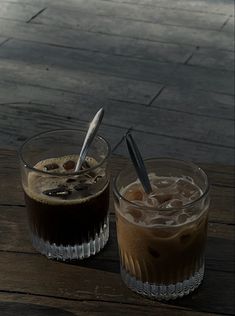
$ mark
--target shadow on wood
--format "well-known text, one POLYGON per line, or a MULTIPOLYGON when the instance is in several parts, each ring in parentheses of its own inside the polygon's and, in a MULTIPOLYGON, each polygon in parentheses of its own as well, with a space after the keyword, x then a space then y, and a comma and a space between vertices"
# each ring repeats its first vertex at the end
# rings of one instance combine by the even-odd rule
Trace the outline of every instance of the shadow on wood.
POLYGON ((0 304, 1 316, 10 316, 15 314, 19 315, 30 316, 34 315, 35 316, 41 316, 45 315, 50 316, 74 316, 75 314, 68 311, 63 310, 63 309, 46 306, 34 304, 27 303, 9 302, 1 302, 0 304))

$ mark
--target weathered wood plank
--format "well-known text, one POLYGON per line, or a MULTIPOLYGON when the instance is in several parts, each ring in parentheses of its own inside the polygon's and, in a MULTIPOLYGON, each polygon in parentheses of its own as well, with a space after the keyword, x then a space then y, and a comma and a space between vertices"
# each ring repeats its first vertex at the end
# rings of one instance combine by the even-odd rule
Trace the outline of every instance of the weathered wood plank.
MULTIPOLYGON (((208 1, 200 0, 178 0, 174 1, 156 0, 100 0, 98 1, 119 4, 128 4, 134 6, 138 6, 140 11, 143 6, 147 7, 158 8, 165 8, 184 11, 203 12, 207 12, 212 14, 229 15, 233 13, 233 0, 212 0, 208 1)), ((64 0, 37 0, 37 2, 45 6, 51 6, 64 5, 64 0)), ((77 1, 73 0, 67 0, 66 2, 68 8, 77 6, 77 1)), ((33 3, 29 0, 20 0, 21 3, 26 3, 30 4, 33 3)), ((4 0, 4 2, 12 2, 16 3, 16 0, 4 0)))
POLYGON ((99 315, 108 316, 112 315, 117 316, 124 314, 140 316, 146 315, 153 316, 157 314, 160 314, 164 316, 170 315, 175 316, 181 315, 186 316, 194 315, 201 316, 207 316, 212 315, 211 313, 194 311, 193 310, 179 309, 174 310, 174 307, 168 306, 165 304, 160 304, 153 306, 147 302, 141 306, 140 304, 136 305, 128 304, 121 304, 118 302, 108 302, 96 300, 85 301, 53 298, 49 297, 16 293, 0 293, 1 309, 2 316, 8 316, 21 313, 23 315, 27 315, 41 316, 45 315, 52 316, 56 315, 59 316, 95 316, 99 315))
POLYGON ((96 17, 87 15, 77 14, 74 19, 70 19, 70 11, 61 11, 61 15, 52 13, 50 7, 37 17, 33 22, 36 23, 41 23, 49 25, 53 25, 76 28, 80 30, 98 33, 117 35, 117 36, 134 38, 174 43, 193 45, 203 47, 223 48, 224 49, 233 50, 232 39, 232 34, 219 32, 220 31, 203 30, 181 26, 174 26, 151 23, 143 23, 138 21, 124 20, 123 19, 121 24, 119 19, 114 17, 96 17))
POLYGON ((173 72, 168 82, 169 85, 179 86, 187 89, 188 88, 192 89, 194 88, 201 89, 209 91, 218 92, 228 94, 234 94, 234 72, 232 71, 221 70, 206 68, 197 67, 186 65, 180 65, 175 72, 173 72))
MULTIPOLYGON (((48 260, 42 256, 38 256, 20 253, 2 252, 1 255, 0 267, 1 275, 4 271, 4 276, 1 283, 0 290, 20 292, 46 296, 50 296, 78 300, 96 300, 126 304, 143 305, 147 305, 153 308, 160 306, 166 306, 161 303, 149 300, 143 299, 128 290, 122 282, 119 273, 116 271, 112 272, 104 271, 97 266, 96 268, 90 268, 83 266, 67 264, 48 260), (43 279, 41 275, 43 266, 43 279), (48 282, 41 282, 46 279, 48 282)), ((199 290, 195 292, 190 296, 166 305, 176 309, 183 307, 187 307, 191 310, 195 310, 205 312, 212 312, 234 313, 234 307, 233 297, 234 293, 234 286, 232 280, 233 274, 221 271, 213 271, 207 269, 204 281, 199 290), (220 295, 222 291, 225 295, 220 295)))
POLYGON ((5 36, 24 40, 28 40, 55 45, 69 46, 71 48, 75 48, 87 50, 104 52, 104 53, 117 55, 128 56, 149 60, 156 60, 170 62, 183 62, 188 59, 194 47, 190 45, 188 46, 169 43, 153 42, 139 39, 123 38, 111 35, 102 34, 73 30, 75 29, 66 29, 50 25, 48 32, 48 26, 39 24, 28 24, 12 21, 0 19, 0 34, 5 36))
MULTIPOLYGON (((108 126, 121 127, 124 129, 134 126, 134 130, 152 133, 166 137, 172 137, 178 139, 184 138, 185 140, 203 142, 205 134, 207 137, 205 144, 233 148, 232 140, 233 128, 233 123, 229 121, 213 120, 214 124, 210 123, 208 118, 200 117, 200 125, 194 118, 187 114, 175 113, 162 109, 156 109, 150 110, 140 116, 141 108, 138 112, 138 105, 129 104, 126 108, 122 104, 115 103, 108 105, 104 105, 106 116, 103 123, 108 126), (119 105, 117 111, 114 111, 114 107, 119 105), (209 129, 204 128, 209 124, 209 129), (226 126, 226 134, 223 130, 226 126), (223 133, 218 132, 222 130, 223 133)), ((61 110, 59 106, 55 105, 31 104, 11 104, 4 105, 0 105, 2 111, 1 130, 10 133, 22 129, 16 120, 19 115, 22 119, 21 123, 25 121, 26 126, 24 129, 32 130, 40 129, 40 126, 45 128, 51 126, 60 127, 72 126, 80 125, 80 120, 85 121, 89 121, 92 111, 92 107, 80 104, 76 112, 74 107, 67 107, 61 110), (74 113, 71 119, 70 114, 74 113), (37 122, 35 123, 36 118, 37 122)))
POLYGON ((188 64, 193 65, 195 65, 218 69, 223 69, 231 71, 233 71, 234 67, 234 52, 232 52, 224 50, 209 50, 204 49, 200 50, 196 50, 192 57, 189 61, 188 64))
MULTIPOLYGON (((71 116, 66 117, 51 113, 40 113, 40 106, 39 107, 39 111, 32 113, 32 116, 30 117, 25 116, 26 112, 25 113, 21 112, 21 111, 12 115, 7 114, 1 114, 1 118, 2 118, 0 126, 1 134, 1 146, 18 149, 21 144, 31 135, 32 136, 37 133, 53 129, 62 128, 80 128, 86 130, 88 127, 88 122, 72 119, 71 116), (10 123, 18 119, 19 119, 19 116, 21 120, 21 124, 12 124, 10 123), (3 124, 6 119, 9 124, 3 124)), ((122 128, 103 125, 100 129, 101 135, 105 135, 105 137, 109 142, 112 148, 119 142, 121 137, 127 130, 122 128)), ((29 107, 28 111, 31 112, 29 107)), ((5 107, 9 107, 6 104, 5 107)))
MULTIPOLYGON (((234 17, 230 17, 228 21, 224 26, 222 29, 222 32, 227 32, 232 34, 233 36, 234 34, 234 17)), ((234 10, 233 11, 234 13, 234 10)))
MULTIPOLYGON (((233 121, 223 119, 203 117, 203 116, 198 117, 192 114, 188 113, 179 112, 162 108, 151 107, 145 110, 141 105, 129 103, 115 102, 106 102, 103 104, 106 114, 103 123, 105 124, 117 127, 128 128, 133 126, 135 130, 170 137, 192 141, 205 143, 209 145, 220 146, 229 148, 233 148, 233 121)), ((14 104, 0 105, 2 112, 5 116, 1 125, 1 127, 17 128, 18 122, 14 122, 14 117, 21 116, 23 120, 29 120, 28 125, 30 124, 30 116, 33 120, 35 114, 40 122, 39 124, 48 120, 61 121, 66 117, 73 116, 69 123, 75 125, 77 120, 90 121, 91 113, 95 111, 94 106, 94 102, 92 106, 86 102, 83 105, 80 101, 79 108, 69 105, 61 109, 61 106, 48 104, 14 104)), ((95 108, 99 107, 98 103, 95 108)))
MULTIPOLYGON (((24 207, 1 205, 0 210, 1 233, 0 240, 1 259, 0 264, 0 271, 2 281, 0 290, 5 292, 12 291, 19 294, 30 293, 30 298, 35 295, 52 296, 61 302, 63 299, 75 301, 94 301, 98 300, 110 304, 120 303, 132 306, 147 306, 156 312, 171 308, 184 316, 182 309, 191 312, 233 313, 234 305, 232 298, 234 293, 233 275, 234 267, 234 228, 230 225, 212 223, 210 219, 208 234, 208 240, 206 254, 206 274, 202 287, 190 296, 167 305, 142 299, 130 292, 122 283, 119 275, 118 262, 118 253, 114 221, 115 217, 111 216, 111 234, 109 243, 101 253, 93 258, 73 265, 59 263, 54 261, 50 261, 35 252, 29 241, 26 218, 26 211, 24 207), (221 290, 227 295, 220 296, 221 290), (40 272, 43 266, 43 278, 40 272), (48 282, 41 282, 44 278, 48 282)), ((0 201, 8 193, 16 201, 21 190, 17 185, 19 178, 14 152, 2 150, 1 155, 1 173, 2 184, 7 183, 14 187, 14 190, 3 186, 0 190, 1 194, 0 201), (4 180, 6 176, 8 180, 4 180)), ((209 165, 208 172, 212 173, 215 182, 224 184, 230 183, 231 173, 231 168, 227 166, 226 168, 209 165)), ((114 172, 121 169, 125 159, 116 157, 111 168, 114 172)), ((224 194, 224 187, 220 187, 219 191, 225 202, 229 200, 224 194)), ((219 212, 220 219, 224 220, 224 213, 219 212)), ((167 310, 172 316, 171 310, 167 310)), ((234 196, 231 191, 230 197, 234 196)), ((234 204, 231 200, 230 205, 234 204)))
MULTIPOLYGON (((163 90, 159 96, 153 101, 152 106, 156 106, 158 107, 191 113, 200 116, 206 116, 218 118, 233 119, 234 113, 234 96, 232 95, 221 94, 217 93, 200 90, 190 89, 185 88, 187 87, 172 87, 166 86, 163 90)), ((198 117, 199 121, 201 119, 198 117)))
POLYGON ((2 36, 0 36, 0 46, 5 42, 7 38, 2 36))
POLYGON ((70 25, 76 26, 79 24, 78 19, 80 20, 80 14, 85 15, 93 15, 93 19, 96 19, 96 16, 109 17, 114 17, 120 19, 120 24, 123 19, 145 22, 149 22, 161 24, 174 25, 182 25, 186 27, 191 27, 205 29, 220 30, 220 29, 228 17, 220 14, 214 14, 190 11, 187 14, 183 11, 160 7, 153 9, 152 7, 144 6, 140 7, 131 5, 126 3, 120 3, 92 0, 80 0, 71 4, 60 2, 53 5, 49 5, 47 16, 63 15, 64 20, 70 19, 70 25))
MULTIPOLYGON (((233 82, 234 77, 232 60, 234 61, 233 53, 227 54, 230 58, 220 55, 223 64, 227 64, 228 72, 224 70, 217 70, 211 69, 207 70, 183 65, 177 68, 177 66, 172 64, 154 61, 142 60, 121 56, 114 56, 102 53, 79 50, 75 51, 67 48, 55 47, 49 45, 27 42, 16 40, 10 40, 4 45, 0 51, 0 57, 4 60, 17 60, 38 65, 42 64, 49 69, 51 66, 66 70, 96 72, 103 74, 119 76, 136 80, 144 80, 159 83, 164 83, 171 82, 173 85, 184 86, 184 81, 179 80, 178 71, 183 71, 187 85, 196 88, 200 88, 228 93, 233 93, 234 89, 233 82)), ((204 64, 207 65, 208 63, 205 59, 211 61, 210 52, 206 56, 202 56, 196 64, 203 65, 203 60, 205 60, 204 64)))
POLYGON ((14 20, 27 22, 28 21, 35 15, 44 8, 42 5, 36 3, 32 4, 32 2, 30 3, 17 3, 19 2, 12 3, 8 3, 4 1, 1 1, 0 8, 0 18, 9 19, 14 20))
MULTIPOLYGON (((198 0, 178 0, 174 1, 156 0, 111 0, 112 2, 123 3, 131 3, 129 4, 144 6, 159 7, 159 6, 167 8, 172 8, 182 10, 200 12, 205 12, 221 14, 232 14, 233 12, 233 1, 229 0, 214 0, 210 1, 198 0)), ((105 1, 111 1, 109 0, 102 0, 105 1)))
MULTIPOLYGON (((234 96, 216 93, 200 90, 193 90, 176 87, 170 87, 168 86, 163 89, 158 97, 151 104, 151 105, 167 110, 173 110, 177 112, 184 112, 206 117, 232 120, 234 113, 234 96)), ((0 86, 0 104, 31 103, 55 105, 60 105, 62 113, 67 107, 69 112, 78 104, 94 106, 100 104, 106 104, 108 106, 112 104, 117 107, 121 106, 117 100, 106 100, 102 97, 77 94, 57 90, 53 90, 38 86, 23 85, 22 83, 7 82, 1 81, 0 86), (66 107, 63 107, 65 103, 66 107)), ((130 105, 126 101, 125 106, 130 105)), ((55 112, 58 112, 57 107, 55 112)))
MULTIPOLYGON (((61 105, 51 104, 21 104, 3 104, 0 106, 2 110, 0 130, 1 130, 1 145, 5 147, 17 148, 26 138, 40 132, 55 128, 72 128, 85 127, 83 119, 90 120, 91 114, 88 110, 90 105, 87 101, 82 106, 82 101, 79 97, 76 107, 67 105, 61 110, 61 105), (17 123, 20 116, 21 124, 17 123)), ((137 131, 134 135, 145 157, 154 156, 166 156, 197 161, 201 161, 227 163, 233 164, 233 148, 205 143, 205 141, 196 141, 193 139, 183 139, 174 135, 159 133, 149 133, 137 131)), ((128 127, 112 126, 105 116, 100 132, 110 141, 112 147, 119 141, 128 128, 134 126, 132 118, 129 118, 129 125, 126 117, 125 121, 128 127)), ((123 144, 116 149, 115 153, 127 155, 126 146, 123 144)), ((98 101, 90 111, 95 112, 95 108, 98 109, 100 105, 98 101)), ((102 103, 107 111, 110 111, 108 102, 102 103)), ((114 121, 116 110, 110 113, 111 117, 114 121)), ((119 104, 115 102, 112 105, 119 104)), ((132 115, 135 117, 136 113, 132 115)))
POLYGON ((0 68, 1 76, 6 81, 21 82, 25 84, 29 84, 42 86, 54 89, 58 89, 78 93, 92 95, 102 96, 105 98, 112 98, 133 101, 147 104, 160 89, 163 86, 159 84, 135 80, 121 78, 109 75, 100 74, 83 70, 77 70, 55 67, 53 65, 41 64, 37 64, 37 65, 18 60, 5 59, 1 58, 0 63, 0 68))
POLYGON ((167 63, 137 59, 121 56, 114 56, 97 52, 91 52, 80 50, 73 50, 66 48, 50 46, 50 45, 15 40, 11 40, 4 45, 0 51, 0 57, 3 61, 6 60, 7 62, 12 60, 27 63, 34 65, 42 65, 49 68, 59 68, 60 70, 73 71, 84 71, 117 76, 124 78, 128 78, 141 81, 150 81, 160 83, 165 82, 170 77, 172 72, 176 69, 176 65, 167 63))

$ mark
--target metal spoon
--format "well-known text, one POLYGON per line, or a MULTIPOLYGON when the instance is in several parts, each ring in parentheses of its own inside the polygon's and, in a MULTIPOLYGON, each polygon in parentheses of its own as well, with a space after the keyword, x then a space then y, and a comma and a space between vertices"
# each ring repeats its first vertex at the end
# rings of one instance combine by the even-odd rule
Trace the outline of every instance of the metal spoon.
POLYGON ((148 176, 145 165, 139 150, 130 132, 128 132, 125 137, 129 153, 134 166, 140 181, 143 187, 145 192, 149 195, 152 191, 151 185, 148 176))
POLYGON ((78 172, 80 169, 86 157, 87 152, 97 132, 103 118, 104 113, 104 109, 102 107, 95 115, 89 126, 85 139, 83 143, 81 151, 75 168, 75 172, 78 172))

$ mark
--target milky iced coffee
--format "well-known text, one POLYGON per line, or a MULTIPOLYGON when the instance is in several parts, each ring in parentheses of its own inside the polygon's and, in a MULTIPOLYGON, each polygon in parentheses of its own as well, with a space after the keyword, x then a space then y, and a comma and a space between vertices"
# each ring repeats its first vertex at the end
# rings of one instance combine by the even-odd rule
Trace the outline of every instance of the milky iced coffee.
POLYGON ((108 143, 102 138, 97 136, 90 147, 85 160, 79 172, 74 172, 84 138, 85 132, 77 130, 57 130, 35 136, 23 145, 20 152, 21 164, 22 182, 27 210, 30 232, 33 245, 40 252, 50 258, 61 260, 83 259, 99 252, 105 245, 109 237, 109 222, 108 218, 109 198, 109 173, 108 160, 110 151, 108 143))
POLYGON ((204 257, 207 229, 209 199, 208 194, 208 183, 206 174, 194 164, 178 160, 168 159, 153 159, 145 161, 152 189, 150 194, 145 193, 141 184, 137 178, 135 171, 131 165, 122 170, 115 180, 114 186, 117 232, 121 266, 121 274, 124 281, 129 288, 145 296, 158 299, 173 299, 188 294, 200 285, 204 274, 204 257))

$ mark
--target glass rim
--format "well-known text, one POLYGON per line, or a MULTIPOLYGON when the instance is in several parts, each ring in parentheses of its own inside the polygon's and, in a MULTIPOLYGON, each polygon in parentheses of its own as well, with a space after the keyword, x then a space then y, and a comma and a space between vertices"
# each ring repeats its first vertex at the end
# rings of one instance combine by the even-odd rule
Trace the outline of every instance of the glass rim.
POLYGON ((72 132, 83 132, 85 137, 85 135, 87 131, 84 129, 52 129, 54 130, 50 130, 43 132, 41 132, 27 139, 20 147, 18 153, 20 159, 23 163, 25 168, 27 168, 31 170, 32 171, 46 175, 58 176, 62 177, 66 176, 70 176, 81 175, 90 171, 94 170, 98 168, 108 159, 111 154, 111 147, 107 140, 101 136, 97 134, 95 136, 94 140, 97 139, 101 140, 107 147, 107 153, 103 159, 93 167, 78 171, 79 172, 68 172, 62 173, 54 172, 50 172, 38 169, 33 166, 26 161, 23 156, 23 151, 26 145, 30 143, 33 140, 41 136, 52 133, 57 132, 63 132, 63 131, 67 132, 71 131, 72 132))
MULTIPOLYGON (((157 211, 162 211, 167 212, 181 210, 187 208, 189 208, 203 199, 209 192, 209 188, 210 190, 209 184, 208 177, 206 173, 202 168, 190 161, 188 161, 181 159, 168 158, 162 157, 158 157, 160 158, 152 158, 144 159, 144 162, 155 161, 161 161, 159 160, 165 161, 178 162, 186 164, 200 171, 204 178, 206 187, 202 194, 196 199, 180 207, 161 208, 157 208, 157 211)), ((113 189, 114 193, 118 196, 118 198, 124 201, 131 206, 132 206, 153 212, 156 212, 156 208, 152 208, 147 206, 141 206, 126 199, 119 191, 117 187, 117 181, 121 173, 127 170, 131 166, 131 162, 129 161, 127 165, 117 174, 113 180, 113 189)), ((138 176, 136 174, 137 178, 138 180, 138 176)))

